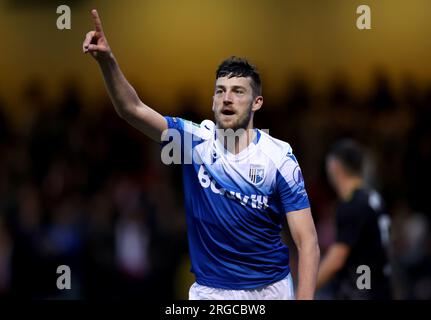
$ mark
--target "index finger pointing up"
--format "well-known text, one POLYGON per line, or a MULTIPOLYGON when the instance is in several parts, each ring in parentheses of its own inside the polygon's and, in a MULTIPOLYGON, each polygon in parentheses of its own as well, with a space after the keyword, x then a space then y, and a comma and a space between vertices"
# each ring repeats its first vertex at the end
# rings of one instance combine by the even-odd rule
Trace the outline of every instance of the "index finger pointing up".
POLYGON ((93 9, 91 12, 92 17, 94 22, 96 31, 99 32, 103 32, 102 25, 100 18, 96 9, 93 9))

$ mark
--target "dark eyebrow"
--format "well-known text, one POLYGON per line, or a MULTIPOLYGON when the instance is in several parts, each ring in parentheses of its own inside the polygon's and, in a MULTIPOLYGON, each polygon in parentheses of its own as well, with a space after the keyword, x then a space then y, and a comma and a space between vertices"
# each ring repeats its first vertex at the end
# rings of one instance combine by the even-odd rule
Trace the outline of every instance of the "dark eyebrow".
MULTIPOLYGON (((234 85, 236 86, 232 86, 232 89, 240 89, 247 90, 246 87, 238 85, 234 85)), ((216 85, 216 89, 218 88, 222 89, 226 89, 227 88, 223 85, 216 85)))

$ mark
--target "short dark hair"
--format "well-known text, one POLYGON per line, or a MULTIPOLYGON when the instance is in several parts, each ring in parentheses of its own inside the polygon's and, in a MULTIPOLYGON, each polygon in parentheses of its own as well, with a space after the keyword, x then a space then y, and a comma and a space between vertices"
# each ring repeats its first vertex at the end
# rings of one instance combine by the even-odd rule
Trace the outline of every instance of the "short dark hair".
POLYGON ((228 78, 235 77, 249 77, 252 79, 251 84, 253 91, 254 96, 258 96, 262 94, 262 89, 260 76, 255 66, 251 64, 244 58, 233 56, 231 56, 220 64, 216 72, 216 79, 227 76, 228 78))
POLYGON ((345 168, 349 174, 358 176, 362 176, 363 172, 364 162, 364 152, 361 146, 356 142, 350 139, 343 139, 333 144, 327 156, 333 157, 339 160, 345 168))

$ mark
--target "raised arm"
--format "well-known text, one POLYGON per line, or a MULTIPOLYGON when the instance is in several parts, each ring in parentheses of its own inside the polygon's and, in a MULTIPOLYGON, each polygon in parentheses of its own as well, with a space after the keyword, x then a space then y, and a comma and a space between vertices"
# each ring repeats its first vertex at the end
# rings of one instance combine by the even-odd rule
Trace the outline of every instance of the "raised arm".
POLYGON ((320 256, 320 252, 318 244, 317 235, 310 208, 304 209, 287 213, 287 220, 292 237, 298 250, 298 282, 296 298, 299 300, 309 300, 314 299, 314 294, 315 294, 318 270, 320 256))
POLYGON ((155 141, 160 142, 162 133, 167 127, 167 123, 163 116, 142 102, 134 89, 127 80, 121 70, 112 52, 102 28, 102 24, 99 16, 97 10, 92 10, 91 14, 94 22, 95 30, 88 32, 83 43, 83 52, 91 54, 98 63, 103 75, 105 85, 115 109, 119 116, 125 120, 134 127, 155 141))

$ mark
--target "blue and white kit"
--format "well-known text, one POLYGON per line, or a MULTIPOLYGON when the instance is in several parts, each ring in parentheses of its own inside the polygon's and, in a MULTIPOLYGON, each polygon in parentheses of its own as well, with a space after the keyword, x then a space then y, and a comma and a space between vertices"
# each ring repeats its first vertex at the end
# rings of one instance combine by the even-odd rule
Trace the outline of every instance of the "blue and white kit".
POLYGON ((290 274, 288 248, 281 240, 282 223, 286 213, 308 208, 309 202, 300 168, 289 144, 273 137, 261 130, 257 129, 254 141, 246 148, 236 155, 227 151, 216 136, 215 124, 209 120, 205 120, 199 125, 180 118, 166 117, 169 131, 175 130, 181 137, 181 141, 168 134, 169 140, 162 142, 165 147, 169 146, 181 147, 184 193, 190 257, 192 266, 191 270, 198 284, 216 288, 244 290, 262 287, 286 278, 290 274))

